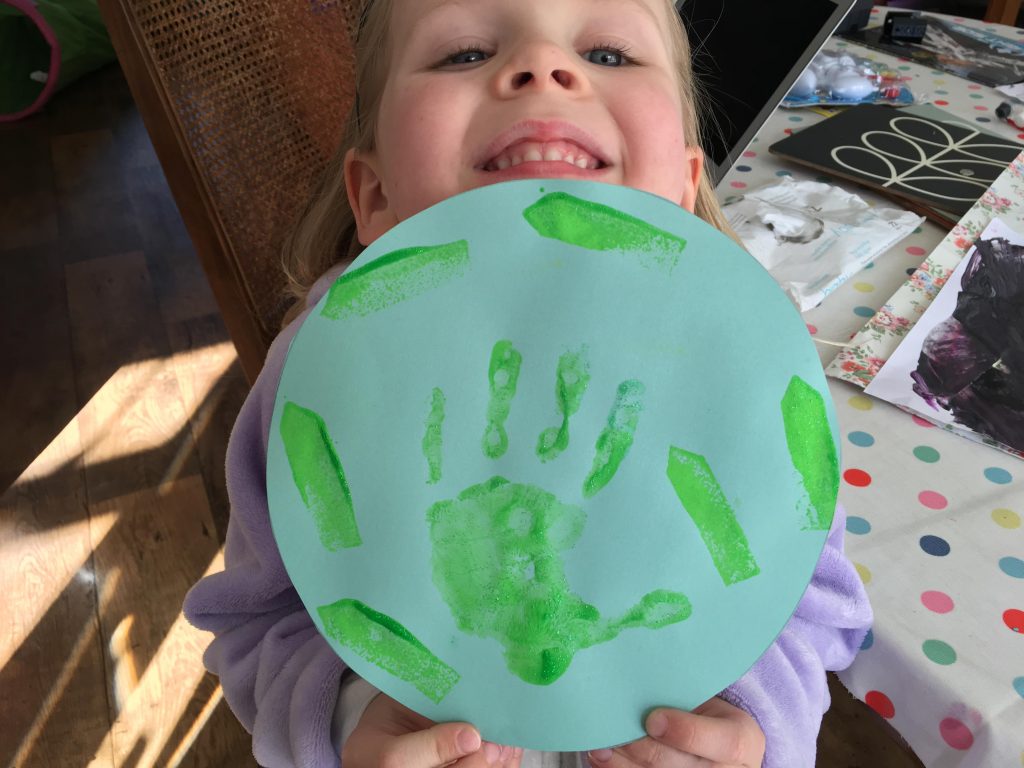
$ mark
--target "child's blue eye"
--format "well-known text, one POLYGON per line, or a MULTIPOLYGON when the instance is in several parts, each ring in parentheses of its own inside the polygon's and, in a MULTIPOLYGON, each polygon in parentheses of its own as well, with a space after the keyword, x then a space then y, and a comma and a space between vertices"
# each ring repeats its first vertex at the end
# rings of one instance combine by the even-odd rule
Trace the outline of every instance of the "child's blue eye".
POLYGON ((487 54, 476 48, 468 48, 457 51, 446 58, 444 64, 449 65, 470 64, 482 62, 487 58, 487 54))
POLYGON ((604 66, 618 67, 631 61, 627 54, 626 50, 615 46, 603 45, 592 49, 585 54, 586 61, 604 66))

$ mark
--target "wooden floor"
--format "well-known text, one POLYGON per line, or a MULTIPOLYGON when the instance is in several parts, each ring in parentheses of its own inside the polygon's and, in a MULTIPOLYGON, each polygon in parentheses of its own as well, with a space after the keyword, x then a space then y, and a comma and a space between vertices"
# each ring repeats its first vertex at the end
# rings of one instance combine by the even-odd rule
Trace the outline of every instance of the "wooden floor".
MULTIPOLYGON (((0 490, 0 589, 6 609, 0 622, 0 766, 67 767, 250 766, 250 740, 225 706, 216 679, 202 672, 201 655, 209 636, 189 628, 179 613, 185 591, 206 572, 218 568, 227 515, 222 465, 227 437, 247 388, 228 337, 119 69, 109 66, 58 95, 42 116, 0 128, 0 251, 6 300, 0 303, 0 425, 0 490)), ((820 741, 819 765, 831 767, 910 768, 919 765, 885 732, 878 717, 837 685, 820 741)))
POLYGON ((204 673, 200 659, 208 636, 190 628, 179 614, 184 593, 205 571, 217 567, 227 514, 222 465, 227 435, 247 388, 225 330, 119 69, 111 66, 58 95, 44 114, 14 125, 0 125, 0 250, 5 298, 0 304, 0 425, 0 490, 0 589, 5 606, 0 635, 0 766, 253 766, 249 738, 225 706, 216 679, 204 673))

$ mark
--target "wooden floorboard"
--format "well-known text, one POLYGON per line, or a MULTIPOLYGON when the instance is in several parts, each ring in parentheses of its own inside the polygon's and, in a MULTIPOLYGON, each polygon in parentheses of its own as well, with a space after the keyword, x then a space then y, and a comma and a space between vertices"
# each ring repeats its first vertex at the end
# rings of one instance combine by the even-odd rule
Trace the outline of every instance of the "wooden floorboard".
POLYGON ((0 193, 0 244, 6 250, 22 247, 54 243, 58 239, 56 195, 51 156, 50 138, 45 131, 18 131, 9 129, 0 134, 0 193))
POLYGON ((124 213, 131 210, 130 195, 115 141, 111 129, 96 129, 51 137, 51 149, 55 185, 58 228, 62 244, 60 250, 66 262, 79 261, 142 248, 142 238, 136 220, 124 213))
POLYGON ((8 487, 34 460, 75 415, 77 408, 71 347, 71 336, 63 268, 60 257, 44 245, 8 249, 0 253, 5 276, 4 284, 11 299, 0 303, 0 345, 6 364, 0 378, 0 415, 3 419, 5 439, 0 440, 0 489, 8 487))
POLYGON ((0 765, 48 766, 70 765, 69 755, 82 756, 74 765, 113 766, 107 711, 104 644, 97 617, 100 604, 109 601, 110 592, 99 595, 93 573, 93 537, 101 536, 110 519, 90 521, 85 494, 81 442, 77 421, 72 420, 0 499, 0 594, 4 595, 6 625, 0 641, 0 692, 0 765))
POLYGON ((9 299, 0 309, 0 341, 11 365, 0 369, 0 421, 6 428, 0 458, 0 584, 8 617, 0 626, 0 765, 63 767, 252 766, 251 740, 225 705, 217 680, 204 671, 200 658, 210 636, 190 627, 179 612, 186 590, 205 573, 218 567, 228 511, 222 470, 227 437, 248 386, 119 69, 110 66, 57 95, 44 114, 0 129, 0 262, 8 274, 9 299))

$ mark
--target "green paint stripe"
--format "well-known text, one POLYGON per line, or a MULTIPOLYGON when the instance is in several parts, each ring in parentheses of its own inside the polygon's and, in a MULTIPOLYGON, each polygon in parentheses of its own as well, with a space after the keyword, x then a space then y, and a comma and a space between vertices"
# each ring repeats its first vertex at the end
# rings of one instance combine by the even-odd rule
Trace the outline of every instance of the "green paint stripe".
POLYGON ((614 404, 608 418, 608 426, 600 433, 595 446, 595 456, 591 470, 583 485, 583 494, 585 498, 592 498, 612 480, 630 449, 642 409, 642 399, 645 389, 641 382, 634 380, 626 380, 619 385, 614 404))
POLYGON ((705 457, 673 446, 669 451, 667 475, 679 499, 696 526, 724 583, 731 585, 757 575, 760 570, 750 549, 747 539, 705 457))
POLYGON ((351 649, 362 658, 400 679, 413 685, 426 696, 436 703, 440 702, 460 679, 460 675, 432 653, 400 623, 388 616, 372 609, 358 600, 342 599, 332 604, 318 607, 318 612, 327 634, 339 643, 351 649))
POLYGON ((315 412, 289 402, 284 406, 280 424, 280 433, 295 483, 303 500, 313 517, 322 545, 330 551, 335 551, 340 547, 356 547, 362 544, 356 521, 352 499, 341 462, 334 448, 324 420, 315 412))
POLYGON ((833 519, 839 486, 839 459, 828 419, 825 401, 821 394, 798 376, 792 376, 781 404, 787 444, 793 466, 800 475, 809 500, 805 530, 829 530, 833 519))
POLYGON ((445 398, 441 389, 435 387, 432 392, 431 407, 426 421, 425 432, 422 442, 422 450, 428 464, 428 484, 434 484, 440 481, 442 474, 442 427, 445 416, 445 398))
POLYGON ((569 420, 578 410, 590 380, 589 367, 585 348, 575 352, 567 352, 561 355, 558 362, 556 377, 556 404, 562 419, 561 426, 545 429, 539 437, 536 451, 538 458, 546 462, 555 458, 569 446, 569 420))
POLYGON ((671 271, 686 246, 686 240, 611 207, 578 198, 563 192, 549 193, 526 209, 523 214, 528 223, 542 236, 591 250, 605 251, 611 250, 640 252, 644 266, 655 266, 671 271))
POLYGON ((482 449, 485 455, 493 459, 500 457, 508 450, 508 438, 504 424, 510 412, 511 402, 515 396, 522 359, 521 355, 508 340, 500 340, 493 347, 489 365, 488 375, 490 396, 487 413, 487 423, 482 442, 482 449))
POLYGON ((355 315, 365 316, 426 292, 462 274, 469 262, 468 244, 465 239, 442 245, 405 248, 388 253, 361 267, 341 275, 331 287, 322 314, 325 318, 338 319, 355 315))

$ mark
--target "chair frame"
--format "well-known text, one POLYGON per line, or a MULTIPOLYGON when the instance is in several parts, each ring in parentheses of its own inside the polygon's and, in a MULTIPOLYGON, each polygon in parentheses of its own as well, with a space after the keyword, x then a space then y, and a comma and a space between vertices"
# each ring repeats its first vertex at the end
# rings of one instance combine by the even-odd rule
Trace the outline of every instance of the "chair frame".
POLYGON ((138 35, 129 3, 124 0, 99 0, 99 6, 130 90, 148 132, 185 226, 188 231, 241 362, 242 368, 251 385, 262 368, 269 345, 257 320, 257 310, 238 271, 227 234, 213 201, 209 187, 187 142, 157 68, 138 35))

